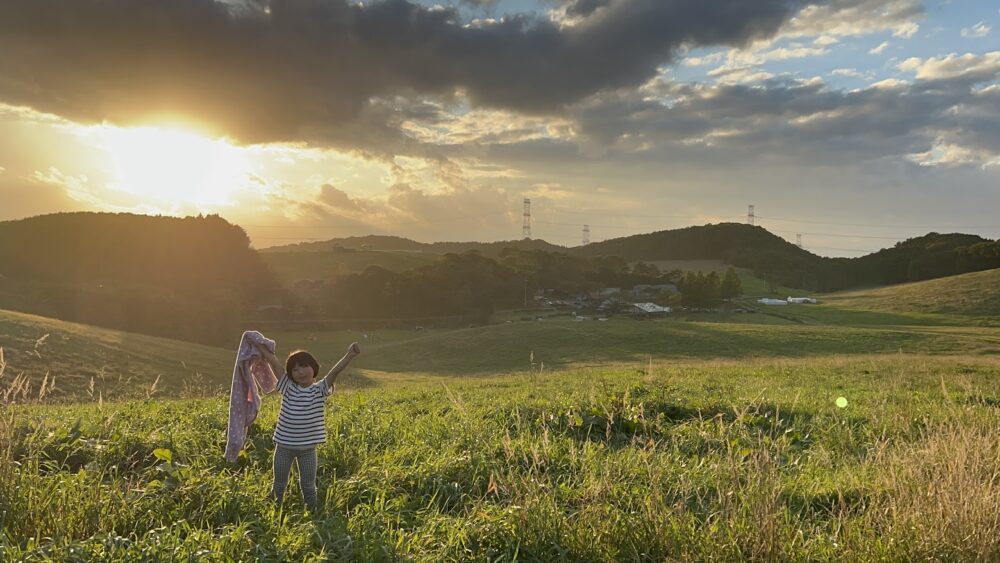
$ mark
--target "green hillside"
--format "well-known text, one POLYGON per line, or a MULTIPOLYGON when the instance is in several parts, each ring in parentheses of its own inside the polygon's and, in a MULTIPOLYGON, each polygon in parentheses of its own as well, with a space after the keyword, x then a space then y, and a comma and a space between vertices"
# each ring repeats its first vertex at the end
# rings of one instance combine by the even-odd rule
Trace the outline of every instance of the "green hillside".
POLYGON ((1000 326, 1000 268, 924 281, 856 291, 817 295, 820 301, 819 305, 791 305, 779 308, 756 307, 761 311, 786 318, 814 324, 853 325, 1000 326))
POLYGON ((110 399, 143 396, 152 389, 154 382, 157 396, 205 395, 230 386, 235 347, 232 351, 175 340, 101 328, 15 312, 0 310, 0 343, 6 364, 6 373, 0 387, 8 387, 14 377, 23 374, 37 391, 46 376, 55 380, 55 388, 48 396, 53 400, 98 398, 110 399), (88 392, 92 381, 93 393, 88 392))
POLYGON ((1000 321, 1000 268, 970 273, 924 281, 830 295, 825 299, 832 305, 840 308, 887 312, 901 312, 934 313, 975 317, 997 317, 1000 321))
POLYGON ((55 318, 121 330, 221 344, 236 327, 247 304, 275 287, 275 281, 242 229, 215 215, 179 218, 121 213, 59 213, 0 223, 0 309, 14 309, 55 318))

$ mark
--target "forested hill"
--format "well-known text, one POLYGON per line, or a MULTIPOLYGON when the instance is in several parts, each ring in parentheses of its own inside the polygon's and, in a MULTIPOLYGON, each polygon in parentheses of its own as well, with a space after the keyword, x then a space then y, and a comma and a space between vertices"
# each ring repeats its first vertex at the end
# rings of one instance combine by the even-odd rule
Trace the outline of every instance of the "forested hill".
POLYGON ((255 295, 274 287, 273 277, 251 245, 243 229, 213 215, 181 218, 111 213, 62 213, 0 223, 0 306, 95 325, 160 335, 175 335, 179 332, 194 340, 220 338, 238 324, 241 308, 255 295))
POLYGON ((847 261, 841 271, 846 274, 851 284, 842 287, 862 285, 884 285, 925 280, 1000 267, 1000 241, 993 241, 974 235, 953 233, 949 234, 930 233, 924 236, 908 239, 881 251, 847 261))
POLYGON ((749 258, 769 253, 781 254, 790 259, 815 260, 819 257, 798 247, 760 227, 739 223, 723 223, 661 231, 606 240, 573 249, 573 253, 586 256, 616 255, 632 261, 707 259, 717 259, 737 265, 750 260, 749 258))
POLYGON ((768 278, 781 285, 823 291, 917 281, 1000 267, 1000 243, 976 235, 931 233, 900 242, 894 246, 859 258, 828 258, 818 256, 798 247, 758 226, 734 223, 723 223, 637 235, 604 241, 573 249, 573 253, 586 256, 615 255, 631 260, 647 260, 717 259, 733 265, 754 269, 761 277, 768 278))
POLYGON ((476 251, 485 256, 497 258, 505 248, 515 248, 519 250, 542 250, 550 252, 567 252, 567 248, 549 243, 540 239, 528 239, 492 242, 444 242, 424 243, 396 236, 369 235, 363 236, 337 238, 319 242, 309 242, 271 247, 260 249, 262 253, 283 252, 320 252, 331 251, 339 248, 343 249, 380 251, 399 251, 422 252, 434 254, 460 253, 476 251))

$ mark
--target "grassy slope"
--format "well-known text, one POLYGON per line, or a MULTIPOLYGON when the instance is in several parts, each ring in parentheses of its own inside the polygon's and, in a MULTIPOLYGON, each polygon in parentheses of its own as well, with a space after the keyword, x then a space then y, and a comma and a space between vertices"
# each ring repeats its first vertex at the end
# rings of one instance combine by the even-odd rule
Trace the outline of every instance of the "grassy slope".
POLYGON ((1000 326, 1000 269, 996 269, 931 280, 864 290, 818 295, 821 305, 788 306, 773 311, 809 322, 843 325, 942 325, 965 326, 1000 326))
MULTIPOLYGON (((454 330, 312 333, 267 331, 282 351, 307 346, 329 366, 352 340, 361 340, 365 353, 347 374, 326 420, 333 440, 320 448, 319 484, 322 513, 312 520, 302 515, 296 486, 291 483, 284 516, 275 513, 267 500, 277 400, 266 399, 245 454, 235 468, 221 460, 228 383, 233 352, 0 311, 0 341, 9 364, 0 384, 20 369, 39 379, 43 368, 58 376, 56 396, 84 398, 89 375, 104 373, 103 395, 142 395, 158 373, 161 396, 186 396, 193 378, 214 397, 199 400, 15 407, 0 418, 0 561, 44 555, 56 559, 247 558, 302 560, 345 559, 498 560, 994 560, 1000 556, 999 474, 1000 329, 963 326, 839 326, 675 321, 531 321, 454 330), (833 406, 838 396, 848 400, 845 410, 833 406)), ((854 320, 877 322, 882 314, 909 320, 918 313, 858 312, 854 320)), ((839 311, 829 304, 808 311, 839 311)))
MULTIPOLYGON (((576 322, 564 318, 501 324, 455 330, 403 330, 370 332, 367 339, 361 331, 313 332, 286 332, 261 328, 264 333, 277 341, 280 355, 299 347, 312 350, 326 367, 332 365, 351 341, 359 341, 365 351, 344 383, 355 386, 441 377, 477 376, 530 369, 532 356, 536 368, 554 369, 575 366, 645 362, 648 358, 682 360, 723 358, 796 357, 853 354, 916 352, 951 354, 1000 354, 1000 329, 969 327, 912 328, 900 327, 860 327, 720 322, 689 322, 670 319, 643 321, 624 319, 576 322)), ((48 373, 57 377, 56 398, 87 398, 84 394, 92 376, 104 398, 141 395, 159 375, 159 396, 171 396, 213 393, 229 386, 237 335, 230 350, 86 326, 0 310, 0 347, 5 348, 9 376, 21 372, 38 382, 48 373)))
POLYGON ((319 515, 304 517, 293 480, 281 515, 268 502, 277 401, 267 400, 237 467, 221 458, 226 406, 224 399, 19 408, 0 424, 0 501, 0 559, 117 560, 475 560, 607 561, 644 560, 986 561, 1000 558, 1000 474, 998 360, 896 356, 654 364, 638 369, 577 370, 353 391, 336 395, 326 421, 333 440, 319 448, 319 515), (848 400, 846 409, 833 405, 838 396, 848 400))
POLYGON ((829 299, 830 303, 840 308, 888 312, 932 313, 976 317, 1000 317, 1000 268, 925 281, 867 290, 846 292, 832 295, 829 299))
POLYGON ((100 328, 21 313, 0 310, 0 343, 7 365, 7 380, 22 372, 32 379, 36 390, 46 374, 56 377, 56 387, 51 396, 55 398, 87 398, 84 394, 93 377, 95 398, 99 393, 105 398, 140 395, 149 389, 158 378, 157 389, 163 394, 177 396, 188 386, 191 393, 197 394, 200 388, 217 389, 230 386, 234 352, 180 341, 100 328))

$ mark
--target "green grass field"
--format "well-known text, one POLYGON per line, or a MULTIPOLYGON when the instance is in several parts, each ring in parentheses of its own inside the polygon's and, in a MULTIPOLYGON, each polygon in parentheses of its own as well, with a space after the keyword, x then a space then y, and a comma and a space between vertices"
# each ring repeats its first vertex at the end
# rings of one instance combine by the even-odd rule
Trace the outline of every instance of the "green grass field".
MULTIPOLYGON (((793 323, 754 322, 752 315, 731 315, 738 323, 716 318, 711 323, 668 319, 645 321, 626 319, 575 322, 563 316, 542 321, 521 321, 454 330, 445 329, 314 332, 262 331, 278 343, 279 353, 286 354, 297 347, 311 350, 328 367, 338 359, 352 340, 360 342, 365 353, 356 363, 357 385, 375 385, 385 381, 480 377, 536 368, 552 370, 579 367, 605 367, 654 361, 685 361, 778 357, 795 358, 844 354, 913 353, 987 356, 1000 354, 1000 329, 988 327, 924 327, 801 325, 793 323)), ((0 334, 9 376, 23 374, 37 392, 44 380, 56 380, 48 401, 157 397, 200 396, 228 390, 239 334, 235 334, 231 350, 87 326, 18 313, 0 311, 0 334)))
POLYGON ((216 560, 606 561, 636 560, 993 561, 1000 559, 1000 334, 990 306, 956 305, 989 293, 990 272, 951 279, 950 296, 931 308, 906 305, 933 287, 918 284, 824 297, 821 305, 783 307, 774 314, 720 314, 648 321, 621 319, 576 322, 563 316, 458 329, 313 332, 265 330, 282 352, 308 347, 328 367, 357 339, 364 353, 343 376, 326 412, 330 442, 319 449, 320 511, 306 515, 293 482, 281 511, 270 504, 272 438, 279 399, 268 396, 237 465, 222 460, 234 349, 212 348, 0 310, 0 560, 216 560))
POLYGON ((533 372, 347 390, 334 396, 326 421, 332 439, 319 450, 320 511, 305 515, 294 483, 280 513, 267 501, 276 400, 269 398, 237 465, 221 460, 227 403, 223 398, 7 408, 0 421, 0 559, 101 560, 482 560, 611 561, 634 560, 995 560, 1000 554, 1000 469, 999 362, 995 360, 898 355, 654 363, 626 368, 533 372))

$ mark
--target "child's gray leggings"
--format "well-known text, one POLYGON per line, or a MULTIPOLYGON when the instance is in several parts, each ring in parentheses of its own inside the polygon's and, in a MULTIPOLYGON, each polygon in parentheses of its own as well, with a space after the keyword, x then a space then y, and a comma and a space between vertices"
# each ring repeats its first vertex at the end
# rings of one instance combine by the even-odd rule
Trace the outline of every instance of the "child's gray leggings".
POLYGON ((272 494, 276 502, 280 505, 287 485, 293 460, 297 460, 300 487, 305 504, 311 509, 315 509, 317 500, 316 484, 317 466, 317 451, 315 446, 303 449, 297 449, 289 448, 276 444, 273 462, 274 480, 272 494))

